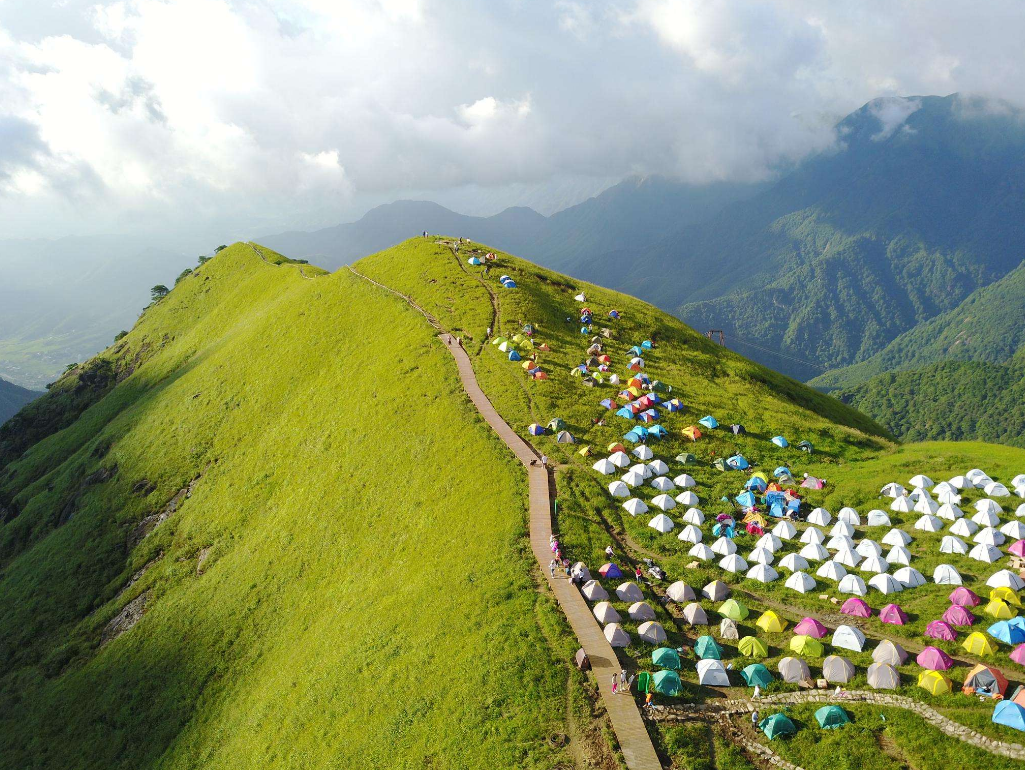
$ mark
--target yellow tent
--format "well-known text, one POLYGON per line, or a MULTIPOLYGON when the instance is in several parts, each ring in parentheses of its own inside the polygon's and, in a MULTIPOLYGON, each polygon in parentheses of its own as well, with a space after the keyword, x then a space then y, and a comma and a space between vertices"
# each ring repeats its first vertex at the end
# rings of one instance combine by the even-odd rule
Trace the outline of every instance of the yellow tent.
POLYGON ((933 695, 939 695, 951 692, 951 680, 941 672, 937 671, 923 671, 919 676, 918 685, 933 695))
POLYGON ((585 446, 579 450, 578 454, 586 457, 592 455, 592 451, 590 446, 585 446))
POLYGON ((758 478, 767 483, 768 483, 768 476, 763 472, 759 471, 752 474, 750 478, 758 478))
POLYGON ((752 636, 746 636, 739 640, 738 647, 740 653, 748 657, 759 658, 765 658, 768 654, 768 648, 764 641, 752 636))
POLYGON ((536 362, 531 360, 525 360, 522 365, 523 368, 528 371, 532 370, 537 367, 536 362))
POLYGON ((807 635, 795 635, 791 640, 789 646, 790 650, 807 657, 821 657, 823 652, 823 644, 817 639, 807 635))
POLYGON ((1009 586, 1000 586, 992 590, 989 595, 991 600, 998 599, 1016 607, 1021 607, 1022 603, 1017 594, 1009 586))
POLYGON ((1011 608, 1006 602, 1000 599, 992 599, 984 609, 986 613, 997 619, 1009 619, 1015 616, 1015 612, 1011 608))
POLYGON ((625 446, 621 443, 613 443, 608 446, 608 452, 612 453, 619 452, 625 452, 625 446))
POLYGON ((756 621, 756 625, 767 633, 779 633, 783 632, 787 625, 786 621, 779 618, 773 610, 768 610, 761 615, 756 621))
POLYGON ((632 386, 626 389, 630 393, 636 398, 642 396, 642 391, 638 388, 632 386))
POLYGON ((694 441, 701 437, 701 431, 697 427, 692 425, 685 428, 681 431, 684 436, 694 441))
POLYGON ((992 655, 997 651, 983 633, 977 632, 972 633, 966 638, 962 644, 963 649, 974 655, 992 655))

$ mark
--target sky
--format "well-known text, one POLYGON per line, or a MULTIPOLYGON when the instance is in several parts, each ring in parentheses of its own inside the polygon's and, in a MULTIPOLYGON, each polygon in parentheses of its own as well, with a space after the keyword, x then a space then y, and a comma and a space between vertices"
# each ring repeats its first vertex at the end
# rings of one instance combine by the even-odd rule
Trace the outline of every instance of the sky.
POLYGON ((354 219, 376 204, 403 198, 431 199, 467 214, 492 214, 509 205, 531 205, 546 214, 587 197, 629 175, 659 173, 690 181, 759 180, 836 142, 835 121, 877 96, 976 93, 1025 104, 1025 2, 998 0, 978 4, 947 0, 864 2, 705 0, 238 0, 0 0, 0 239, 179 230, 230 235, 324 226, 354 219))

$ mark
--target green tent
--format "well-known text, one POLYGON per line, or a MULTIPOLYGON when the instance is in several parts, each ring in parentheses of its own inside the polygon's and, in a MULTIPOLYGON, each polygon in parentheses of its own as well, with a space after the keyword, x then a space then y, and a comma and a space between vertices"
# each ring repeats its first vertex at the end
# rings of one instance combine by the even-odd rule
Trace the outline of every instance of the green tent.
POLYGON ((748 657, 763 658, 768 657, 768 647, 764 641, 754 636, 746 636, 739 640, 738 647, 741 654, 748 657))
POLYGON ((665 670, 655 673, 652 677, 653 687, 655 692, 669 696, 679 696, 683 694, 682 683, 678 673, 674 671, 665 670))
POLYGON ((651 689, 651 682, 652 676, 650 672, 644 671, 639 674, 637 681, 638 692, 647 694, 651 689))
POLYGON ((742 670, 741 674, 745 681, 750 686, 755 686, 766 687, 772 680, 772 676, 768 669, 761 663, 756 663, 749 665, 742 670))
POLYGON ((682 453, 677 455, 675 459, 679 462, 683 464, 697 464, 697 459, 694 454, 688 453, 682 453))
POLYGON ((733 599, 728 599, 717 610, 720 615, 735 621, 740 621, 748 617, 749 611, 745 606, 733 599))
POLYGON ((718 470, 724 472, 728 470, 728 467, 724 458, 717 458, 713 463, 713 467, 718 470))
POLYGON ((679 654, 675 649, 669 648, 657 648, 652 653, 652 660, 653 664, 663 669, 679 670, 681 665, 679 654))
POLYGON ((758 726, 770 741, 784 735, 791 735, 796 733, 796 728, 791 720, 784 713, 777 713, 763 719, 758 726))
POLYGON ((672 388, 658 380, 652 382, 651 387, 653 391, 662 392, 672 392, 672 388))
POLYGON ((849 723, 851 721, 845 710, 838 706, 833 705, 824 706, 815 712, 815 717, 822 729, 833 729, 849 723))
POLYGON ((567 424, 560 418, 553 418, 548 424, 548 428, 554 432, 565 430, 567 424))
POLYGON ((699 659, 708 659, 721 660, 722 654, 721 649, 713 637, 706 635, 698 638, 695 643, 694 649, 696 654, 699 659))

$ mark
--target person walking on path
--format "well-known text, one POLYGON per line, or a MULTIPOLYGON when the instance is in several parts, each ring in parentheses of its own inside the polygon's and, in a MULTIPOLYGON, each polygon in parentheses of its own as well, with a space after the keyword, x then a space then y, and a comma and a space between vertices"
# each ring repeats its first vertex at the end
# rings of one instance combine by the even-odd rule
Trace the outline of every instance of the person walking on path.
POLYGON ((619 676, 619 691, 625 690, 626 687, 627 673, 625 669, 621 669, 619 676))
POLYGON ((606 547, 605 552, 608 558, 612 559, 614 556, 614 552, 613 547, 611 544, 606 547))
POLYGON ((753 727, 757 728, 759 721, 759 714, 758 710, 754 710, 751 715, 751 720, 753 727))
POLYGON ((759 685, 756 684, 754 688, 752 698, 755 699, 759 698, 761 693, 761 689, 759 685))
POLYGON ((542 466, 546 471, 547 469, 548 460, 547 455, 543 454, 542 454, 541 458, 541 462, 542 466))
POLYGON ((551 577, 554 579, 556 560, 554 559, 553 558, 549 565, 551 577))
POLYGON ((615 672, 612 676, 612 693, 614 696, 617 692, 618 678, 615 672))

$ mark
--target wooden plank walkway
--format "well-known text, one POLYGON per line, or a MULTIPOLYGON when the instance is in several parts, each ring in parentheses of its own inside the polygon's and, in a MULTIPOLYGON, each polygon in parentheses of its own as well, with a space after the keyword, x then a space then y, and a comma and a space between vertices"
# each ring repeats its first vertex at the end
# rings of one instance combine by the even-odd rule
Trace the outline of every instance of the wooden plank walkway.
MULTIPOLYGON (((543 576, 548 582, 580 644, 587 654, 620 748, 630 770, 658 770, 662 767, 633 697, 629 694, 612 695, 611 677, 621 669, 614 650, 606 639, 601 628, 583 597, 566 577, 551 577, 547 564, 551 561, 552 509, 548 471, 542 468, 535 450, 511 429, 497 412, 478 384, 468 353, 443 331, 439 336, 455 359, 462 385, 474 406, 525 467, 529 482, 529 524, 531 547, 543 576)), ((436 320, 408 297, 363 275, 350 267, 354 274, 402 298, 424 315, 433 327, 441 328, 436 320)))

